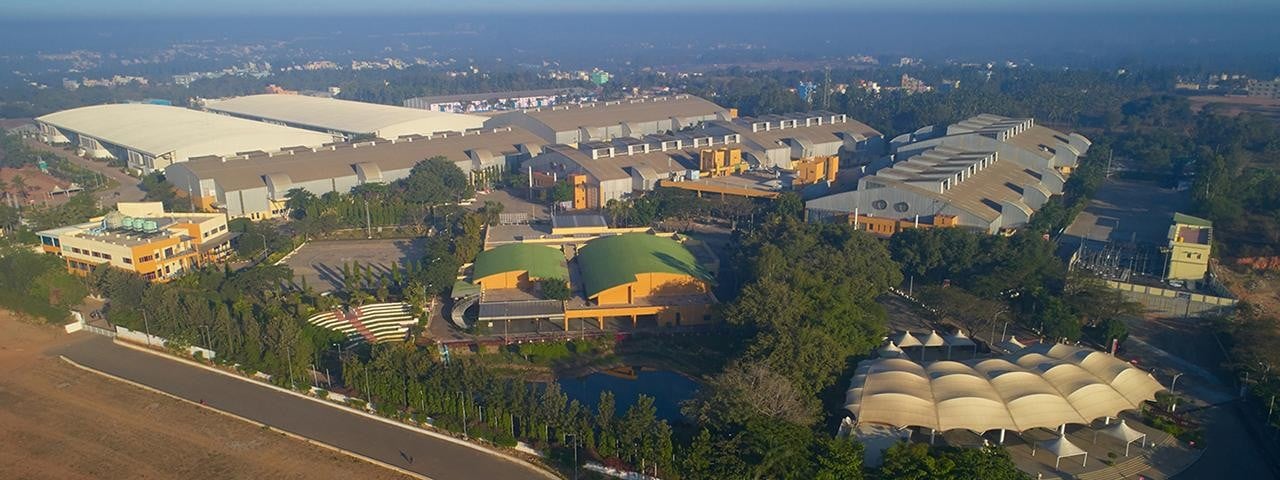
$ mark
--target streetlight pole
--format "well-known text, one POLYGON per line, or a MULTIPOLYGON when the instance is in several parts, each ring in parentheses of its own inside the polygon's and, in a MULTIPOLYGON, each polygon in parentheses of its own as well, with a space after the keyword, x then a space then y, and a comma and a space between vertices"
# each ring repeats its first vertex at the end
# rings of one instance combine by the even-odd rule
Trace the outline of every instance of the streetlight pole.
POLYGON ((1176 384, 1178 380, 1184 373, 1181 373, 1181 372, 1174 375, 1171 384, 1171 389, 1170 387, 1171 394, 1177 395, 1176 394, 1176 384))
POLYGON ((148 347, 151 347, 151 336, 149 328, 149 323, 145 308, 142 311, 142 315, 144 322, 144 326, 146 335, 146 339, 148 347))
POLYGON ((578 434, 574 433, 566 434, 566 436, 571 436, 575 439, 573 441, 574 455, 574 480, 578 480, 578 471, 579 467, 578 456, 578 434))

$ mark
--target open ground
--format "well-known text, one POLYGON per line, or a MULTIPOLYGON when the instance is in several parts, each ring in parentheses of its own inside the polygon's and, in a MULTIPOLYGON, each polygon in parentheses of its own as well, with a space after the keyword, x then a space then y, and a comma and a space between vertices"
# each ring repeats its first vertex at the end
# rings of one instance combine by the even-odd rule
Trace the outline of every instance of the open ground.
POLYGON ((296 276, 313 288, 321 292, 341 289, 343 285, 342 274, 343 265, 358 262, 362 267, 371 266, 377 271, 383 273, 390 271, 392 264, 399 264, 402 269, 410 262, 423 256, 423 238, 414 239, 386 239, 342 241, 320 241, 310 242, 285 259, 285 264, 291 268, 296 276))
POLYGON ((45 479, 230 478, 330 478, 393 479, 409 477, 166 397, 81 370, 45 353, 45 349, 62 346, 73 339, 58 328, 25 323, 4 310, 0 315, 0 386, 0 458, 0 478, 45 479))

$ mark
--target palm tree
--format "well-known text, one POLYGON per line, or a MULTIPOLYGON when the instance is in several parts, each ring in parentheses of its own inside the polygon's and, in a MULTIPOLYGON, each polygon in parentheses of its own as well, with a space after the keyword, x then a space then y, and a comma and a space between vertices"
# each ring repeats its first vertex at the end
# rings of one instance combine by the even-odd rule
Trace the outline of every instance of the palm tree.
POLYGON ((12 187, 17 190, 20 195, 25 199, 28 197, 28 191, 27 193, 28 186, 23 176, 19 174, 12 177, 11 182, 12 187))

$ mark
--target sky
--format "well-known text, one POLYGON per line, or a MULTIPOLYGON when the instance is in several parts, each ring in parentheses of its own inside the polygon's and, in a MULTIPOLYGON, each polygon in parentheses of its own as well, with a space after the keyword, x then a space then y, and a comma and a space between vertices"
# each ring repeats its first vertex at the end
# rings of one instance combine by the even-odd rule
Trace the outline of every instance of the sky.
POLYGON ((889 12, 951 11, 976 13, 982 11, 1011 12, 1217 12, 1240 13, 1250 11, 1280 12, 1280 3, 1273 0, 973 0, 966 2, 951 0, 899 0, 891 2, 880 0, 565 0, 264 0, 2 0, 0 4, 0 18, 18 19, 23 18, 107 17, 112 18, 277 15, 311 15, 320 16, 346 14, 385 15, 396 14, 425 14, 443 12, 535 12, 684 11, 733 11, 862 10, 889 12))

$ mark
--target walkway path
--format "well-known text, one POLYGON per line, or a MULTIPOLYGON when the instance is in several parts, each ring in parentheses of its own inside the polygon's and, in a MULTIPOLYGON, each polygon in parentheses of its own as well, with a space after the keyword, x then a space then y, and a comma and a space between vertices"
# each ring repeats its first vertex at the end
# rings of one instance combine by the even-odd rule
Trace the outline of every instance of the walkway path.
POLYGON ((51 350, 50 354, 63 355, 82 365, 155 388, 192 401, 202 401, 212 408, 224 411, 440 480, 481 478, 522 479, 556 478, 551 474, 466 445, 431 436, 266 387, 190 365, 117 345, 107 338, 82 333, 83 339, 51 350))

